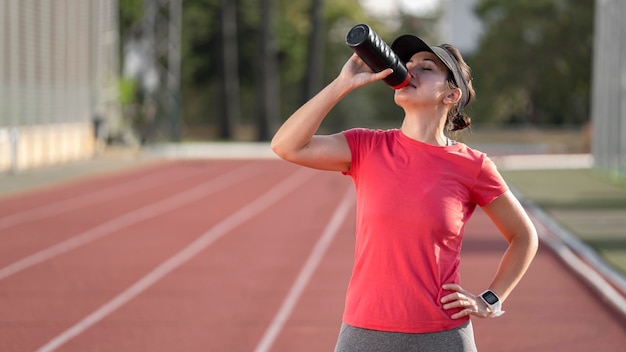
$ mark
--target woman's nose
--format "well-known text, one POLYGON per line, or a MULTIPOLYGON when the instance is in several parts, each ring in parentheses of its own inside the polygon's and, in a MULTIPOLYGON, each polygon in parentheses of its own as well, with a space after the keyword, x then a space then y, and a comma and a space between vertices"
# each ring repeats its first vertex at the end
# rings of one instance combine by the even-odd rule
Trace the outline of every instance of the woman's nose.
POLYGON ((415 71, 416 65, 416 64, 412 62, 408 61, 410 62, 407 62, 405 66, 406 66, 407 70, 414 76, 415 76, 416 70, 415 71))

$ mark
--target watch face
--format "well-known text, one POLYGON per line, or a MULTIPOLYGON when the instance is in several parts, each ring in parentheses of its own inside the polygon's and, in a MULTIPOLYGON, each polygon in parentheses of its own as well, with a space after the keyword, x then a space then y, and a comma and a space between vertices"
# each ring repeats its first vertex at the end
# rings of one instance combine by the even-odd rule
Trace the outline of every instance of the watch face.
POLYGON ((494 303, 498 302, 498 298, 493 292, 489 291, 486 291, 482 296, 486 302, 490 304, 491 305, 496 304, 494 303))

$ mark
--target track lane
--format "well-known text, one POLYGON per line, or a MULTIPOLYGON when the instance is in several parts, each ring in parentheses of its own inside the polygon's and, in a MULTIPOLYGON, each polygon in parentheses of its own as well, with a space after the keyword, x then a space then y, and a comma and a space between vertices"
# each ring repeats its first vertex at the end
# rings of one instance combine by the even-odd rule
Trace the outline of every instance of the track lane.
POLYGON ((35 221, 86 208, 103 202, 119 200, 120 197, 125 197, 146 190, 154 189, 166 183, 181 183, 188 178, 206 171, 198 169, 192 169, 187 172, 183 172, 181 164, 169 162, 169 165, 164 165, 159 169, 142 170, 142 173, 135 173, 126 177, 119 176, 116 180, 109 180, 114 184, 91 184, 88 190, 83 191, 79 186, 71 186, 65 187, 61 194, 51 191, 47 194, 33 194, 19 198, 11 202, 5 200, 0 202, 0 231, 21 224, 35 221))
POLYGON ((75 338, 116 311, 151 287, 209 247, 216 241, 227 235, 235 228, 246 222, 291 192, 311 177, 311 173, 306 170, 297 170, 280 182, 270 187, 263 193, 257 197, 250 199, 244 206, 233 212, 218 222, 192 242, 160 264, 132 285, 78 322, 52 339, 36 351, 52 351, 75 338))
POLYGON ((153 175, 176 173, 180 172, 180 167, 181 163, 178 161, 161 161, 153 163, 110 173, 101 174, 44 187, 27 190, 21 192, 10 194, 0 198, 0 217, 12 215, 19 212, 26 211, 39 207, 43 204, 52 203, 58 201, 65 201, 86 195, 119 185, 134 182, 139 179, 153 175))
MULTIPOLYGON (((249 173, 256 167, 243 164, 234 164, 232 168, 226 166, 223 170, 209 169, 199 173, 196 166, 191 170, 195 176, 187 178, 187 183, 168 183, 156 190, 152 189, 130 194, 104 203, 97 204, 66 214, 44 220, 36 220, 0 232, 0 240, 7 244, 5 253, 0 249, 0 280, 66 251, 77 247, 122 228, 151 218, 202 197, 202 192, 214 192, 214 182, 222 182, 226 187, 228 182, 234 182, 239 178, 252 177, 249 173)), ((187 174, 189 170, 185 165, 180 165, 179 173, 187 174)))
MULTIPOLYGON (((163 351, 251 351, 261 339, 346 188, 351 186, 348 178, 331 173, 316 172, 311 182, 230 232, 145 291, 63 345, 59 351, 135 351, 140 350, 163 351)), ((221 220, 294 170, 286 162, 259 162, 263 176, 169 213, 152 221, 136 224, 0 282, 0 351, 32 351, 94 311, 193 240, 209 226, 221 220)), ((583 284, 546 248, 542 248, 528 273, 506 304, 507 313, 502 318, 473 321, 480 351, 622 351, 626 337, 622 322, 583 284)), ((273 345, 270 351, 310 351, 329 350, 336 340, 353 251, 353 223, 349 221, 341 225, 343 234, 336 236, 273 345)), ((462 257, 463 284, 470 290, 479 291, 489 282, 505 244, 482 212, 477 211, 467 228, 462 257)))
MULTIPOLYGON (((7 321, 17 321, 37 323, 43 331, 52 326, 65 325, 81 318, 87 310, 99 301, 132 284, 133 277, 137 277, 159 263, 159 255, 171 255, 174 245, 180 247, 194 234, 187 231, 188 225, 164 216, 153 221, 142 223, 96 241, 77 250, 65 254, 0 282, 0 291, 9 299, 0 301, 0 310, 7 321), (160 251, 147 252, 143 249, 153 241, 161 241, 160 251)), ((209 199, 208 208, 199 207, 203 212, 202 217, 197 217, 196 222, 201 221, 203 229, 212 221, 218 221, 243 205, 237 203, 231 204, 230 195, 238 190, 222 190, 216 197, 223 200, 216 204, 215 199, 209 199), (208 215, 206 209, 212 210, 208 215)), ((261 176, 248 184, 271 184, 276 182, 276 170, 261 170, 261 176)), ((9 333, 0 337, 0 342, 10 340, 10 330, 0 330, 0 334, 9 333)), ((197 204, 192 204, 178 210, 178 214, 182 214, 195 208, 197 204)), ((240 187, 244 192, 247 187, 240 187)), ((28 341, 36 341, 31 337, 28 341)), ((253 173, 249 177, 258 175, 253 173)))
MULTIPOLYGON (((333 351, 340 327, 346 291, 351 272, 355 241, 354 237, 356 210, 353 205, 326 252, 324 257, 320 264, 276 339, 270 351, 295 351, 304 352, 333 351)), ((352 187, 351 183, 347 186, 352 187)))
POLYGON ((159 282, 135 300, 68 343, 67 350, 82 350, 95 340, 104 351, 134 350, 169 351, 174 350, 197 351, 251 351, 258 342, 279 306, 325 224, 324 216, 329 217, 337 197, 337 186, 345 189, 346 185, 316 175, 313 180, 256 217, 238 227, 226 236, 221 238, 205 251, 159 282), (115 340, 116 333, 121 333, 121 326, 124 332, 130 332, 137 339, 115 340), (312 219, 309 214, 317 214, 323 217, 312 219), (302 193, 308 194, 306 203, 302 199, 302 193), (144 319, 147 311, 150 316, 144 319))
POLYGON ((313 247, 307 259, 283 301, 280 307, 263 336, 261 340, 254 350, 256 352, 265 352, 269 351, 282 331, 293 312, 301 297, 325 256, 328 249, 341 229, 343 224, 347 221, 346 217, 350 212, 354 205, 354 201, 355 195, 351 189, 346 191, 339 204, 333 213, 331 218, 313 247))

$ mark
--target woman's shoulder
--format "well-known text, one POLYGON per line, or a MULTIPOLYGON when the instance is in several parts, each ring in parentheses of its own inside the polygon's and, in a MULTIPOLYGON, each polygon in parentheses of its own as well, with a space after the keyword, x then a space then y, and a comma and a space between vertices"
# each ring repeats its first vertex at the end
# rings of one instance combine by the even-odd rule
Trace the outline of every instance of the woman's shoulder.
POLYGON ((377 143, 383 140, 388 139, 396 135, 398 130, 396 129, 388 129, 386 130, 380 129, 362 128, 354 128, 343 131, 344 136, 350 141, 358 141, 362 143, 366 141, 370 143, 377 143))
POLYGON ((395 134, 400 130, 396 129, 376 129, 360 127, 355 127, 357 128, 353 128, 343 131, 344 134, 352 134, 361 135, 368 136, 366 135, 373 136, 380 136, 391 135, 395 134))
POLYGON ((460 167, 477 171, 486 168, 491 168, 495 166, 488 154, 480 150, 471 147, 461 142, 458 142, 446 151, 446 159, 460 167))
POLYGON ((476 149, 462 142, 455 142, 453 150, 467 158, 477 160, 482 160, 488 158, 486 153, 478 149, 476 149))

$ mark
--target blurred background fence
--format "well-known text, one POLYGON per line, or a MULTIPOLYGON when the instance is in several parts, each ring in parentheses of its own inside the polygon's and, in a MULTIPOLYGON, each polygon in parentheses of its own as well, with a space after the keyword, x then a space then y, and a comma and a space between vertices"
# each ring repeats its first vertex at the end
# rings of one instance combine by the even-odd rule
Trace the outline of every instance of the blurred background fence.
POLYGON ((108 120, 111 128, 119 119, 119 109, 117 101, 117 84, 119 55, 118 14, 117 0, 57 0, 53 1, 27 0, 1 0, 0 5, 0 113, 0 171, 23 169, 92 157, 98 147, 97 134, 102 133, 103 121, 108 120))
POLYGON ((623 178, 626 177, 626 22, 624 18, 626 14, 626 1, 620 0, 596 0, 593 70, 592 112, 593 129, 592 148, 596 167, 606 170, 623 178))

